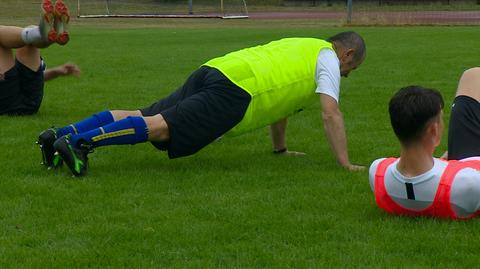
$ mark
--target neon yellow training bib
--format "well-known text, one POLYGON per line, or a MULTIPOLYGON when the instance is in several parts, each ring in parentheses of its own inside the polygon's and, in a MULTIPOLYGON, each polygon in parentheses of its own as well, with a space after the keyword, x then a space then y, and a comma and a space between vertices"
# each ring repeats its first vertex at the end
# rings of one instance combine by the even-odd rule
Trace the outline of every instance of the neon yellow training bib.
POLYGON ((315 99, 315 91, 316 85, 315 81, 316 63, 319 52, 323 49, 333 49, 331 43, 323 40, 312 38, 286 38, 268 43, 268 44, 240 50, 209 61, 203 65, 218 69, 235 84, 250 94, 252 98, 242 121, 229 131, 227 135, 237 135, 272 124, 297 112, 312 103, 315 99))

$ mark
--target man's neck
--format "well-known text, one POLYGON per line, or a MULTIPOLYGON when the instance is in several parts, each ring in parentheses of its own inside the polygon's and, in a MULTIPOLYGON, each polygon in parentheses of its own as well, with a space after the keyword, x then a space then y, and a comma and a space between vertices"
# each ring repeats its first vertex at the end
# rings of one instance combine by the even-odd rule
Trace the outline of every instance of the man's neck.
POLYGON ((433 151, 426 149, 422 147, 402 147, 401 152, 400 158, 399 162, 397 166, 397 170, 403 175, 407 177, 412 177, 420 175, 432 169, 434 164, 433 157, 432 158, 433 151))
POLYGON ((343 53, 343 49, 340 45, 339 47, 335 42, 332 42, 332 47, 336 54, 338 59, 340 59, 341 55, 342 51, 343 53))

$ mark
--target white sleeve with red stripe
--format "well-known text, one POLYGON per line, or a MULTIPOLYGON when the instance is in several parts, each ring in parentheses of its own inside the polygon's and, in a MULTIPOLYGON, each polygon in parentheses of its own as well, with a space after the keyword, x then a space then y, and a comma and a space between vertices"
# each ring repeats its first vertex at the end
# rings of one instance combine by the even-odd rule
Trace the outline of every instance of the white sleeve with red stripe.
POLYGON ((385 159, 386 158, 381 158, 376 160, 371 164, 371 165, 369 169, 369 181, 372 192, 374 192, 375 172, 376 173, 378 165, 381 161, 385 159))
POLYGON ((451 196, 450 200, 453 207, 456 213, 461 216, 467 216, 472 214, 480 210, 480 172, 472 168, 464 168, 458 172, 452 185, 451 190, 451 196))

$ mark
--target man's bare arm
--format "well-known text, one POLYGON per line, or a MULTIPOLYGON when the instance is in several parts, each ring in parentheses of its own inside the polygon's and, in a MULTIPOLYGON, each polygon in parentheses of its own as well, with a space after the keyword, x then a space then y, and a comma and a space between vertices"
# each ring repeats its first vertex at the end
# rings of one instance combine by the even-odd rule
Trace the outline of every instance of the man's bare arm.
POLYGON ((348 154, 346 134, 344 124, 343 115, 339 109, 338 104, 336 100, 330 96, 325 94, 320 94, 320 98, 322 109, 322 115, 324 126, 325 131, 330 147, 334 154, 338 163, 347 169, 353 171, 366 169, 364 168, 366 167, 352 164, 351 165, 348 154))
POLYGON ((302 152, 290 151, 287 149, 286 140, 286 135, 287 119, 285 118, 275 123, 270 126, 272 141, 274 153, 289 155, 304 155, 306 154, 302 152))
POLYGON ((75 76, 79 76, 81 72, 79 67, 77 65, 68 63, 49 69, 45 70, 44 75, 44 80, 46 81, 54 79, 60 76, 67 76, 71 75, 75 76))

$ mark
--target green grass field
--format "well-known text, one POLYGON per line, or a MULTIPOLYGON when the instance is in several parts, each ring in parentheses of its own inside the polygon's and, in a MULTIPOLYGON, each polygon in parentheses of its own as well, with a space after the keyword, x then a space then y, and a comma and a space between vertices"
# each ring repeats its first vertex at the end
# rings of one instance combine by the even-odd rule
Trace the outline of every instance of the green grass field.
MULTIPOLYGON (((40 151, 33 145, 40 131, 53 125, 61 126, 106 109, 134 109, 146 106, 174 90, 190 73, 207 60, 230 51, 284 37, 301 36, 327 37, 346 28, 326 28, 311 22, 276 23, 257 21, 181 20, 179 25, 167 20, 99 21, 90 22, 80 21, 71 29, 72 41, 65 47, 53 46, 42 53, 50 67, 68 61, 78 63, 84 71, 80 78, 58 79, 47 84, 43 105, 38 115, 27 117, 0 117, 0 268, 171 268, 359 268, 469 268, 478 267, 479 221, 455 222, 427 219, 412 219, 388 216, 377 209, 369 187, 367 171, 350 173, 337 166, 327 144, 317 104, 290 119, 288 131, 288 148, 308 153, 306 157, 282 157, 272 155, 268 129, 262 129, 240 137, 224 139, 209 146, 194 156, 172 161, 148 144, 99 148, 90 157, 89 175, 81 180, 70 177, 69 170, 47 171, 40 164, 40 151)), ((368 56, 364 64, 347 79, 342 80, 341 108, 345 117, 351 161, 368 166, 377 157, 397 155, 398 145, 389 125, 386 102, 399 87, 415 84, 438 88, 446 100, 445 119, 448 124, 448 114, 458 78, 466 68, 478 65, 478 46, 480 39, 478 27, 446 27, 376 28, 352 28, 363 35, 367 43, 368 56)), ((438 154, 446 149, 446 136, 438 154)))

